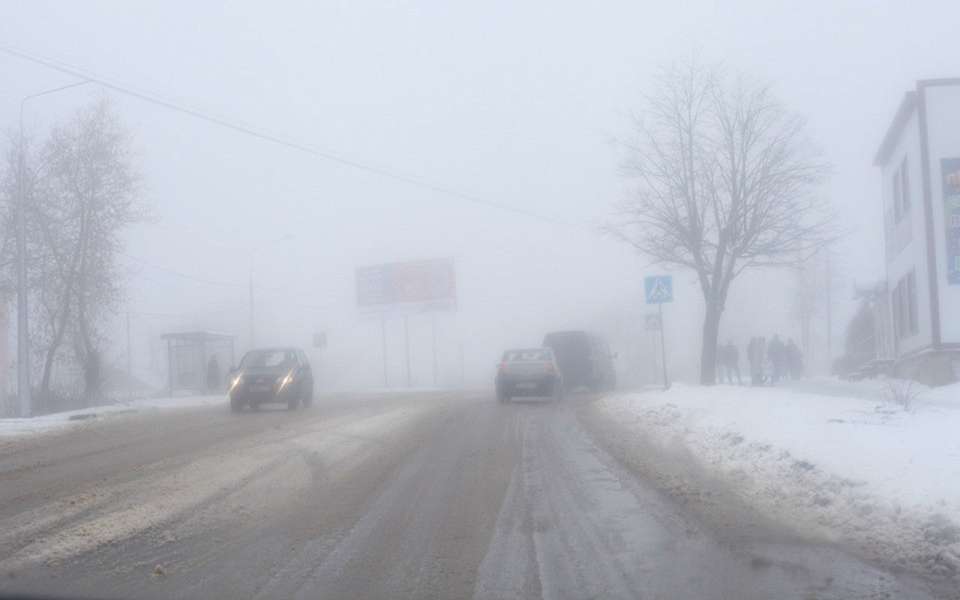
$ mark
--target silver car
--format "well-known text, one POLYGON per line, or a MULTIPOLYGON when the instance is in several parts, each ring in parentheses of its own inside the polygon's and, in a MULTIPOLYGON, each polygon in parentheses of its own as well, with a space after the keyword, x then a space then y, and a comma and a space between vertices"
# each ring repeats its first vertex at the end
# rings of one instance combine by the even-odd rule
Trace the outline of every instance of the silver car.
POLYGON ((495 381, 497 397, 500 402, 508 402, 512 397, 525 396, 536 396, 560 399, 563 393, 563 380, 552 350, 548 348, 506 350, 499 365, 495 381))

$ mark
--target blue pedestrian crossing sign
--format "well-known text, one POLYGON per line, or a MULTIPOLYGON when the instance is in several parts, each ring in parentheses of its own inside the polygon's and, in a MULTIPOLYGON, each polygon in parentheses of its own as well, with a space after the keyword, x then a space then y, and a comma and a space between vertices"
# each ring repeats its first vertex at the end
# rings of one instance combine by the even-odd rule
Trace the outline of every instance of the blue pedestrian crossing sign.
POLYGON ((645 295, 647 304, 656 304, 669 303, 673 301, 672 282, 672 276, 668 275, 660 275, 658 276, 649 276, 645 277, 645 295))

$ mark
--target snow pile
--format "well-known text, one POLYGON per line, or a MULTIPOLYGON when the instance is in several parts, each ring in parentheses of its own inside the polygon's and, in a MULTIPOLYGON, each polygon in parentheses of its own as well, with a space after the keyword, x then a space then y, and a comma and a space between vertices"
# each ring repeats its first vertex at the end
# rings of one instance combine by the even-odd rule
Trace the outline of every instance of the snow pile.
POLYGON ((640 439, 667 450, 683 448, 704 468, 734 489, 739 496, 763 513, 830 540, 852 544, 874 557, 905 567, 947 575, 960 574, 960 384, 932 390, 918 385, 910 390, 912 402, 908 410, 891 399, 890 388, 907 389, 905 382, 852 383, 815 380, 787 388, 699 387, 676 385, 672 390, 616 395, 601 400, 593 407, 624 432, 624 440, 640 439))
POLYGON ((199 396, 185 396, 175 397, 145 398, 134 400, 124 406, 140 409, 177 409, 225 405, 227 401, 225 395, 203 395, 199 396))
POLYGON ((214 396, 191 396, 167 398, 145 398, 126 403, 122 403, 63 412, 29 418, 12 418, 0 419, 0 437, 12 437, 57 431, 81 425, 101 418, 148 410, 163 409, 177 409, 221 405, 226 403, 225 397, 221 395, 214 396))

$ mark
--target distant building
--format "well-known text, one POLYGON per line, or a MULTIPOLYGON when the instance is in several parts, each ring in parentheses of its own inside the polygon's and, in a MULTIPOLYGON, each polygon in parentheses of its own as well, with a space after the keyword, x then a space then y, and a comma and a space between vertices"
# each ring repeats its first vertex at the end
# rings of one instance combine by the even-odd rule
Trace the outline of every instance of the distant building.
POLYGON ((881 169, 885 233, 886 295, 886 318, 892 335, 889 350, 897 362, 897 372, 931 383, 944 383, 960 376, 960 78, 919 81, 915 90, 906 93, 875 157, 874 164, 881 169))

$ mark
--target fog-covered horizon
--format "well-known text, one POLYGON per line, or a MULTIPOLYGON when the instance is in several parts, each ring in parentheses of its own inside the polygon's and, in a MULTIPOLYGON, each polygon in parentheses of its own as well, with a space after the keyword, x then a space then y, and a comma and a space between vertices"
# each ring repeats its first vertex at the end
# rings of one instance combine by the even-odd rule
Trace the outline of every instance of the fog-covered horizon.
MULTIPOLYGON (((502 348, 537 344, 548 330, 590 328, 606 333, 628 371, 649 346, 643 323, 642 277, 666 271, 600 231, 631 186, 619 173, 624 154, 614 141, 630 135, 630 112, 638 110, 661 64, 694 57, 772 84, 780 101, 807 119, 808 133, 834 169, 822 192, 831 201, 846 236, 835 248, 834 353, 855 307, 852 289, 883 277, 880 180, 871 160, 902 96, 916 80, 960 74, 957 58, 917 39, 951 39, 960 7, 904 5, 892 2, 752 3, 695 2, 673 7, 615 1, 598 6, 544 2, 455 6, 442 3, 241 3, 5 2, 0 43, 77 66, 104 78, 352 160, 548 218, 537 219, 391 179, 257 139, 92 85, 28 103, 24 123, 34 139, 93 99, 107 97, 131 133, 144 181, 144 198, 155 218, 132 229, 127 237, 128 292, 111 334, 110 361, 124 363, 126 313, 130 314, 135 370, 145 375, 165 367, 161 333, 192 328, 236 333, 238 353, 248 347, 248 278, 255 281, 257 344, 309 345, 313 332, 327 332, 329 347, 314 356, 331 387, 381 385, 380 321, 361 317, 355 306, 354 268, 368 264, 445 257, 456 264, 459 310, 437 315, 441 383, 459 383, 462 361, 470 385, 486 384, 502 348)), ((748 275, 734 283, 720 335, 743 345, 751 335, 799 335, 789 300, 795 293, 793 275, 779 272, 748 275)), ((679 375, 692 378, 697 368, 702 300, 692 274, 676 269, 677 301, 666 309, 668 348, 679 375)), ((0 54, 5 78, 0 97, 0 127, 14 130, 22 96, 71 82, 69 76, 0 54)), ((414 384, 431 385, 431 317, 411 318, 414 384)), ((403 384, 403 323, 394 319, 388 326, 391 381, 403 384)))

